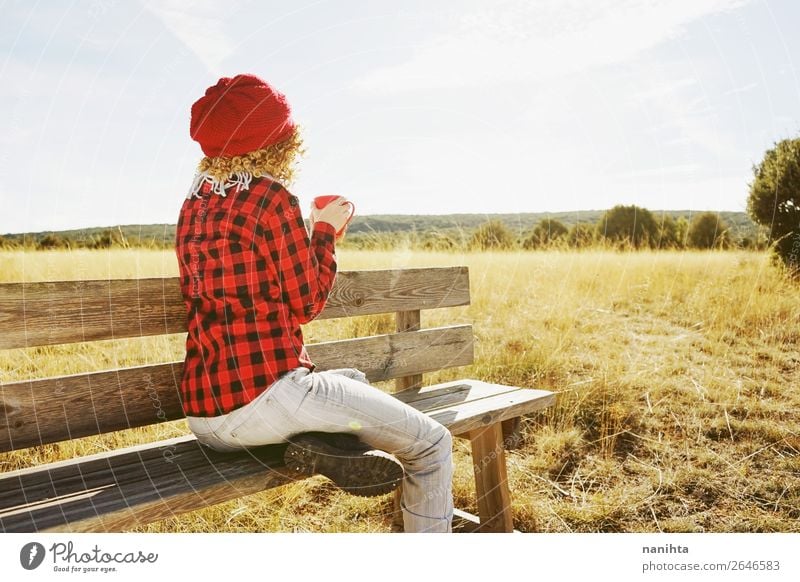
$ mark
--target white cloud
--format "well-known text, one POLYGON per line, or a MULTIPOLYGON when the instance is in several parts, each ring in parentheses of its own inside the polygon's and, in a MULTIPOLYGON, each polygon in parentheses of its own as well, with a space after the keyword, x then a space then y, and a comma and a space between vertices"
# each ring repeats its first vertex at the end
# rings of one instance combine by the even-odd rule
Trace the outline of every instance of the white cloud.
POLYGON ((592 3, 558 0, 503 0, 492 3, 492 10, 474 9, 451 17, 450 28, 424 45, 418 46, 413 56, 403 63, 379 69, 355 81, 355 88, 363 92, 380 93, 482 85, 540 79, 579 72, 594 67, 623 62, 681 33, 688 24, 704 16, 738 7, 749 0, 598 0, 592 3))
POLYGON ((615 174, 608 174, 604 177, 618 182, 625 182, 645 180, 658 180, 663 181, 680 179, 693 178, 704 169, 700 164, 691 162, 690 163, 676 164, 668 166, 649 168, 644 168, 622 172, 615 174))
POLYGON ((628 97, 632 102, 637 103, 646 102, 653 99, 661 99, 672 96, 684 89, 697 86, 697 80, 694 78, 687 77, 675 80, 654 80, 654 84, 646 90, 636 92, 628 97))
POLYGON ((649 108, 662 121, 649 129, 665 146, 697 147, 710 154, 718 161, 723 158, 736 159, 741 157, 741 152, 733 139, 731 129, 723 122, 726 118, 722 109, 725 104, 724 93, 721 98, 715 91, 711 83, 701 79, 682 79, 675 81, 663 80, 659 74, 641 71, 640 75, 645 78, 650 76, 652 89, 632 97, 633 102, 637 102, 649 108))
MULTIPOLYGON (((682 180, 664 180, 649 178, 631 181, 625 180, 608 182, 608 195, 602 198, 603 206, 610 207, 616 204, 635 204, 652 209, 726 210, 743 211, 747 195, 747 183, 750 175, 743 171, 719 171, 707 177, 689 176, 682 180)), ((580 200, 576 206, 580 207, 580 200)))
POLYGON ((759 87, 759 84, 755 82, 752 82, 739 87, 737 87, 726 92, 725 95, 729 95, 745 93, 759 87))
POLYGON ((235 51, 235 43, 223 30, 224 19, 220 15, 236 13, 235 2, 229 1, 223 5, 209 0, 157 0, 144 3, 145 8, 158 18, 171 33, 191 51, 212 74, 216 75, 220 74, 220 63, 235 51))

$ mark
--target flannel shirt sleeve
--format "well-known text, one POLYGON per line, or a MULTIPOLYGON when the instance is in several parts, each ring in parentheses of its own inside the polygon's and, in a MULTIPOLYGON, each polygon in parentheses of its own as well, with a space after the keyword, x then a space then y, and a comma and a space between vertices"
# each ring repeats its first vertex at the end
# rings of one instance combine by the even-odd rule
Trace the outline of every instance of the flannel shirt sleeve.
POLYGON ((310 238, 298 205, 297 198, 289 193, 287 204, 284 208, 279 208, 276 216, 279 241, 278 273, 281 280, 283 300, 301 324, 311 321, 321 312, 324 307, 335 279, 337 264, 334 250, 335 240, 335 228, 328 223, 316 222, 310 238))

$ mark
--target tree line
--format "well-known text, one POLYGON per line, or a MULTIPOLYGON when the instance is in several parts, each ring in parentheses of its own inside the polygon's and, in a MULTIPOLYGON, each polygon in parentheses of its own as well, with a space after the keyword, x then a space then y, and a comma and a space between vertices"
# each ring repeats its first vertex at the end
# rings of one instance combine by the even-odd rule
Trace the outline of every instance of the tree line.
POLYGON ((400 244, 413 248, 429 250, 523 250, 581 248, 648 249, 726 249, 730 248, 763 249, 767 248, 767 236, 763 233, 734 235, 734 231, 717 213, 707 212, 697 214, 690 220, 684 216, 674 218, 664 212, 657 216, 647 209, 636 206, 618 205, 602 214, 596 222, 581 222, 568 226, 557 219, 544 218, 526 231, 515 230, 502 220, 491 219, 472 229, 455 228, 401 233, 355 233, 345 238, 344 245, 362 249, 390 250, 400 244))
MULTIPOLYGON (((494 250, 519 248, 529 250, 555 248, 584 248, 596 246, 637 249, 650 248, 676 249, 693 248, 703 249, 718 248, 766 248, 766 238, 747 235, 733 236, 728 225, 718 214, 707 212, 695 216, 691 221, 682 215, 676 219, 664 213, 657 216, 645 208, 619 205, 605 212, 596 223, 583 222, 568 226, 556 219, 544 218, 527 232, 516 232, 503 220, 491 219, 474 228, 424 229, 407 232, 350 232, 341 243, 343 247, 388 250, 402 246, 426 250, 494 250)), ((0 247, 45 250, 61 249, 156 248, 161 249, 172 248, 174 241, 174 225, 169 231, 148 235, 127 233, 122 227, 79 231, 43 233, 23 235, 12 238, 0 236, 0 247)))
POLYGON ((632 205, 618 205, 605 212, 596 224, 578 223, 569 228, 558 220, 545 218, 521 236, 515 237, 507 227, 498 221, 490 221, 480 226, 470 237, 469 247, 483 250, 519 247, 525 249, 562 248, 581 248, 600 246, 624 249, 674 249, 695 248, 699 249, 726 248, 763 248, 765 241, 747 237, 733 238, 727 224, 716 213, 706 212, 697 215, 690 221, 682 216, 676 220, 667 214, 657 217, 647 209, 632 205))
POLYGON ((42 250, 73 249, 100 249, 142 247, 165 248, 173 244, 173 240, 160 242, 156 241, 142 241, 138 240, 130 241, 119 227, 115 228, 93 229, 98 231, 90 234, 85 233, 67 232, 28 233, 20 235, 0 235, 0 248, 11 249, 42 250))

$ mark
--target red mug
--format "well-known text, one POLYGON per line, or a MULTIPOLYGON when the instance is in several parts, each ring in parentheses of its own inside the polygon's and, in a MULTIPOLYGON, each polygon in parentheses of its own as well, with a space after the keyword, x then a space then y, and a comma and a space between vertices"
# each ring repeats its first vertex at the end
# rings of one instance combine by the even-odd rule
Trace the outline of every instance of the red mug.
MULTIPOLYGON (((317 209, 322 209, 341 196, 337 195, 322 195, 314 198, 313 203, 317 209)), ((355 213, 355 205, 351 201, 347 201, 351 208, 350 215, 341 230, 336 233, 337 237, 341 236, 349 223, 352 219, 355 213)))

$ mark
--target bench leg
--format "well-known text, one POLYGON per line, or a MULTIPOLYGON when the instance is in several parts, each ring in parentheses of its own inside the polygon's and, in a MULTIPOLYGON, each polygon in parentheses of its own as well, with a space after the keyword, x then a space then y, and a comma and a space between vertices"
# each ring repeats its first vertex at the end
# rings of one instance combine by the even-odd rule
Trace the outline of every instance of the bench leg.
POLYGON ((515 450, 520 448, 523 444, 523 440, 521 432, 521 417, 517 417, 502 421, 503 440, 505 450, 515 450))
POLYGON ((480 521, 480 526, 477 531, 484 532, 513 532, 513 527, 510 496, 508 485, 505 453, 503 443, 503 432, 501 423, 496 423, 488 427, 474 430, 469 432, 469 437, 471 441, 474 471, 476 480, 476 489, 480 521))

